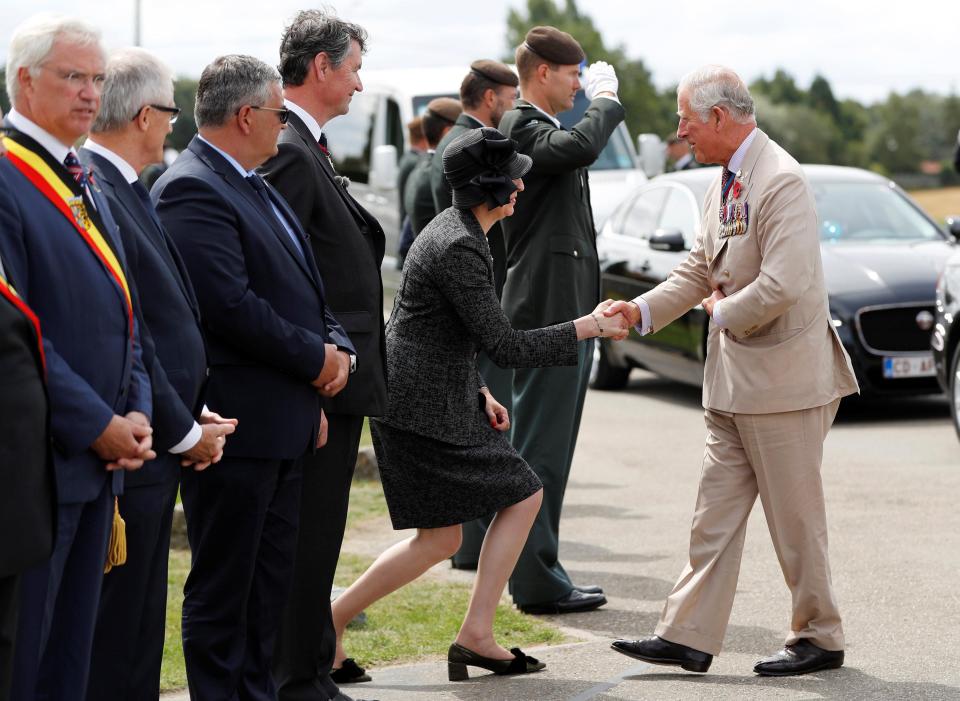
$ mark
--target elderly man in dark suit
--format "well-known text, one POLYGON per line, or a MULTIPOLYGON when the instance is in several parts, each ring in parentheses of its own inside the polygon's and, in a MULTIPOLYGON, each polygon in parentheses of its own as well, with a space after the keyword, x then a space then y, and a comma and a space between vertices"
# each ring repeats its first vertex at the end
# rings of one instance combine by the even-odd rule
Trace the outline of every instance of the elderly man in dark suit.
MULTIPOLYGON (((599 271, 587 169, 596 159, 625 114, 616 94, 618 83, 612 67, 601 62, 591 66, 584 92, 591 102, 582 120, 567 132, 556 119, 556 113, 571 109, 575 94, 580 88, 579 65, 586 55, 573 37, 552 27, 534 27, 515 53, 523 99, 501 119, 501 131, 519 144, 519 151, 533 158, 533 167, 525 180, 527 193, 515 216, 503 222, 508 268, 502 299, 503 307, 515 328, 537 328, 592 310, 599 298, 599 271)), ((528 613, 562 613, 591 610, 607 602, 598 586, 574 586, 558 558, 560 516, 581 417, 593 351, 592 343, 582 344, 577 368, 541 368, 516 370, 514 382, 512 442, 544 482, 544 503, 509 584, 515 604, 528 613)))
POLYGON ((380 269, 386 242, 380 224, 351 195, 336 175, 322 128, 330 119, 347 112, 353 92, 363 89, 359 74, 367 33, 360 27, 314 9, 298 14, 285 31, 279 54, 286 109, 291 111, 287 129, 280 136, 277 155, 260 168, 266 178, 284 196, 304 228, 327 289, 327 301, 357 349, 356 370, 343 392, 324 401, 329 428, 328 444, 304 461, 298 551, 290 602, 284 615, 274 670, 281 699, 317 699, 340 698, 337 680, 353 681, 364 675, 351 662, 332 672, 336 638, 330 615, 330 595, 344 532, 352 478, 365 416, 380 416, 386 404, 386 375, 384 350, 383 293, 380 269))
MULTIPOLYGON (((48 403, 44 383, 44 359, 40 324, 35 314, 21 299, 0 258, 0 366, 3 370, 0 398, 0 469, 0 532, 6 534, 0 541, 0 700, 7 701, 9 697, 19 597, 20 574, 50 557, 53 548, 56 507, 52 455, 48 432, 48 403)), ((5 177, 0 173, 0 232, 16 231, 21 226, 17 209, 10 197, 5 177)), ((0 141, 0 157, 5 153, 0 141)))
POLYGON ((205 399, 212 410, 239 419, 238 430, 226 445, 223 460, 202 471, 183 472, 181 488, 193 561, 184 592, 183 645, 191 696, 199 699, 276 698, 271 671, 273 647, 292 576, 300 501, 300 457, 326 442, 327 423, 320 406, 320 393, 333 396, 346 384, 354 347, 330 312, 311 248, 294 211, 253 169, 277 153, 276 139, 288 119, 276 71, 249 55, 220 57, 202 71, 194 110, 200 132, 151 190, 160 218, 184 258, 199 301, 211 370, 205 399))
POLYGON ((173 103, 173 81, 168 68, 142 49, 128 49, 116 53, 108 60, 100 113, 78 157, 91 169, 118 223, 132 281, 139 294, 145 364, 150 374, 153 393, 154 446, 159 457, 128 478, 119 505, 125 519, 129 556, 124 567, 111 570, 104 581, 94 643, 88 699, 147 699, 159 694, 167 595, 167 567, 173 513, 180 481, 181 461, 195 463, 198 470, 220 459, 226 435, 234 431, 234 422, 221 421, 217 415, 200 411, 207 368, 197 302, 182 259, 160 223, 147 192, 137 178, 147 165, 161 161, 164 140, 179 112, 173 103))
MULTIPOLYGON (((452 193, 443 172, 442 158, 447 145, 468 130, 485 127, 497 128, 504 113, 510 109, 517 98, 519 81, 516 75, 508 66, 494 60, 477 60, 472 63, 460 86, 460 98, 463 110, 453 126, 440 141, 430 164, 430 185, 436 212, 440 213, 452 205, 452 193)), ((491 392, 508 410, 512 411, 513 368, 499 368, 481 349, 477 357, 477 367, 491 392)), ((452 560, 454 567, 466 569, 476 569, 487 520, 481 519, 463 525, 463 544, 452 560)), ((506 256, 501 225, 498 221, 492 225, 487 238, 493 260, 494 282, 497 295, 501 294, 506 274, 506 256)))
POLYGON ((122 491, 124 469, 136 469, 152 456, 150 383, 142 363, 132 292, 123 251, 109 205, 78 161, 71 145, 88 131, 99 109, 105 59, 98 31, 81 21, 55 16, 31 18, 15 30, 7 55, 7 89, 15 106, 5 121, 13 133, 5 142, 9 155, 0 164, 21 226, 0 232, 0 253, 24 301, 34 310, 42 326, 47 372, 58 501, 55 547, 51 560, 23 574, 12 689, 13 698, 83 699, 86 688, 91 647, 116 495, 122 491))

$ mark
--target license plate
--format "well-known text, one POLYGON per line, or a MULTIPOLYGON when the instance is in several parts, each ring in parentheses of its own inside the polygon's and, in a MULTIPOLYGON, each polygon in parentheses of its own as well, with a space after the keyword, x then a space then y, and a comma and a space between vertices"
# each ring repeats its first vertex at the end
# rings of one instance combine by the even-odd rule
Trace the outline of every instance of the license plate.
POLYGON ((883 377, 890 379, 926 377, 933 377, 936 373, 933 355, 930 353, 925 355, 893 357, 884 357, 883 364, 883 377))

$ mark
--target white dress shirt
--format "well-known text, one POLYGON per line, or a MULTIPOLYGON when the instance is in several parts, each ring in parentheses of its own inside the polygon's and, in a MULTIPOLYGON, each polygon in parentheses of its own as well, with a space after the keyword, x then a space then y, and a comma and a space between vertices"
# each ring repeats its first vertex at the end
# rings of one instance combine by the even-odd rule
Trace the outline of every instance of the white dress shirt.
MULTIPOLYGON (((740 171, 745 157, 757 134, 757 130, 755 127, 745 138, 735 152, 726 166, 727 170, 731 171, 735 177, 740 177, 740 171)), ((641 295, 632 301, 639 307, 641 314, 641 322, 635 327, 640 335, 645 335, 651 332, 652 323, 649 307, 641 295)), ((721 328, 725 328, 721 309, 725 300, 721 299, 714 304, 712 318, 713 323, 721 328)))
MULTIPOLYGON (((117 168, 128 184, 132 184, 138 181, 138 177, 134 168, 123 158, 118 154, 98 143, 92 137, 88 137, 82 148, 97 154, 104 158, 117 168)), ((167 451, 173 454, 181 454, 195 447, 202 438, 202 428, 195 420, 193 425, 185 436, 175 445, 167 451)))

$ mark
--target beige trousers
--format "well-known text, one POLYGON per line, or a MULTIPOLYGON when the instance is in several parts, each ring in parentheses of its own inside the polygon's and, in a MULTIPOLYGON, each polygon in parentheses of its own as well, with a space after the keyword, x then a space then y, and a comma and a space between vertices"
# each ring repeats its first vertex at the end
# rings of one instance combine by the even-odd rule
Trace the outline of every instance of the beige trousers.
POLYGON ((708 432, 697 503, 692 525, 688 563, 665 604, 655 635, 716 656, 720 651, 736 591, 747 520, 759 493, 770 533, 792 600, 792 619, 786 645, 805 637, 825 650, 843 650, 844 642, 841 621, 831 582, 827 548, 827 527, 821 475, 822 446, 839 407, 839 398, 827 405, 799 411, 769 414, 728 414, 707 409, 705 416, 708 432))

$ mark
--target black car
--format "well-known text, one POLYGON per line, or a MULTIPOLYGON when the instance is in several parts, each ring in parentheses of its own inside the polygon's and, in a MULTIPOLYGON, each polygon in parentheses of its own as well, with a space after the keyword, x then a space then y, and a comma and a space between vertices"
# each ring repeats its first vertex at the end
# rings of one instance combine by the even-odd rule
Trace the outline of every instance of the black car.
MULTIPOLYGON (((863 395, 896 395, 940 392, 930 348, 935 308, 935 285, 947 259, 955 249, 953 241, 892 181, 864 170, 842 167, 809 165, 803 167, 815 194, 820 224, 822 258, 832 320, 851 358, 863 395)), ((603 298, 632 299, 658 285, 687 254, 699 231, 704 196, 720 175, 717 167, 660 175, 630 195, 612 214, 598 238, 603 298)), ((641 338, 635 331, 621 344, 607 341, 597 344, 593 387, 611 389, 626 385, 631 367, 642 367, 660 375, 689 384, 702 385, 708 318, 699 306, 657 333, 641 338)))
MULTIPOLYGON (((960 439, 960 251, 948 260, 936 287, 936 314, 934 331, 931 342, 938 381, 949 397, 952 417, 957 434, 960 439)), ((960 218, 948 220, 952 234, 960 240, 960 218)))

